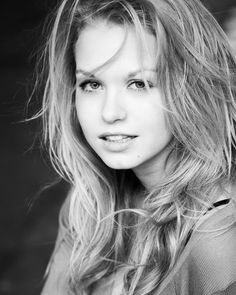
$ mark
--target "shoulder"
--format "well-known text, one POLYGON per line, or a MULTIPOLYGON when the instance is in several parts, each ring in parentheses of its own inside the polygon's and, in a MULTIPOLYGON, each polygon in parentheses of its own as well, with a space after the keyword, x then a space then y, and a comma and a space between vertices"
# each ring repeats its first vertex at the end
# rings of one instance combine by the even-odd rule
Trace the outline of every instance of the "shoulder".
POLYGON ((211 294, 218 291, 228 289, 226 288, 236 282, 236 218, 235 214, 236 210, 234 204, 230 204, 230 205, 215 211, 210 214, 199 227, 196 232, 192 242, 191 250, 189 253, 189 266, 194 272, 194 279, 199 282, 201 288, 208 291, 202 294, 211 294))
POLYGON ((59 215, 59 225, 57 237, 54 250, 52 254, 47 268, 46 275, 46 279, 44 287, 42 291, 41 295, 58 295, 69 294, 67 288, 67 274, 69 266, 69 262, 72 248, 72 241, 71 236, 69 232, 69 216, 70 196, 68 196, 64 202, 61 208, 59 215))
POLYGON ((173 294, 196 295, 221 295, 225 294, 232 295, 236 295, 236 208, 233 202, 221 208, 217 208, 212 210, 199 221, 187 244, 171 272, 162 283, 157 294, 166 295, 173 294))
POLYGON ((58 232, 57 243, 59 243, 63 241, 67 246, 71 248, 73 244, 73 241, 70 229, 69 222, 70 201, 70 198, 71 200, 70 194, 66 197, 66 198, 60 210, 59 215, 59 221, 58 219, 59 225, 58 232))

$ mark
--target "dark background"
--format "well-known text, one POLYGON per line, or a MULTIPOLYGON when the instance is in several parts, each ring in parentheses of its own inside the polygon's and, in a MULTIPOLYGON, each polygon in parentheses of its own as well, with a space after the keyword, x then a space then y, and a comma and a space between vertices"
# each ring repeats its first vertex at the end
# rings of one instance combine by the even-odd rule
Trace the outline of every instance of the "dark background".
MULTIPOLYGON (((39 120, 23 122, 26 117, 32 115, 39 106, 39 102, 34 99, 26 115, 26 104, 32 90, 32 76, 34 72, 35 60, 34 54, 39 47, 44 37, 42 31, 45 18, 58 1, 54 0, 27 0, 21 1, 11 0, 1 4, 0 11, 0 83, 1 87, 0 98, 1 105, 0 110, 0 186, 1 190, 0 203, 0 294, 23 295, 33 295, 40 294, 43 281, 43 274, 53 247, 57 228, 57 219, 58 211, 65 197, 68 186, 63 180, 52 186, 46 187, 52 182, 57 180, 57 176, 53 171, 46 156, 40 150, 40 142, 38 138, 41 134, 39 120)), ((229 28, 227 22, 232 13, 232 8, 236 6, 236 0, 205 0, 204 2, 225 29, 229 28)))

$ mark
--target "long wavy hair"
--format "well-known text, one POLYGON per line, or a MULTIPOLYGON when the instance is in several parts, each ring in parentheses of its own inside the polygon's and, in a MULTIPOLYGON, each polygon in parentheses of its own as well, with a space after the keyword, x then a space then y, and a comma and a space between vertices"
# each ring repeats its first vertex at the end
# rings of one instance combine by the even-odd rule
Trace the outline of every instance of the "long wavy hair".
POLYGON ((48 147, 53 165, 60 175, 70 181, 71 187, 68 231, 73 239, 73 246, 68 273, 68 278, 65 282, 75 294, 88 294, 100 279, 104 278, 115 272, 123 272, 125 293, 139 295, 152 294, 166 277, 178 259, 196 222, 204 213, 218 195, 219 191, 232 181, 235 173, 236 63, 224 33, 214 18, 198 0, 64 0, 56 9, 55 16, 42 59, 45 84, 42 111, 38 114, 43 116, 45 140, 48 147), (163 96, 168 126, 173 135, 171 150, 167 160, 172 163, 165 179, 149 192, 145 189, 131 170, 114 170, 106 166, 86 142, 76 115, 75 104, 75 89, 76 85, 75 72, 74 46, 83 28, 99 19, 125 27, 134 27, 141 46, 145 46, 142 37, 145 30, 156 36, 158 50, 156 64, 159 86, 163 96), (143 201, 141 208, 136 208, 134 200, 140 196, 143 201))

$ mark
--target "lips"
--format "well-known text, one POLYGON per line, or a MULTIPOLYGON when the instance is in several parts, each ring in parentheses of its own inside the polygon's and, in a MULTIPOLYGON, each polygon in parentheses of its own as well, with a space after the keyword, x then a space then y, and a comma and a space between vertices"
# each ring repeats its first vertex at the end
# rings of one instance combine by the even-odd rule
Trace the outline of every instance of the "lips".
POLYGON ((99 137, 99 138, 105 141, 112 142, 126 142, 126 141, 134 138, 138 136, 123 134, 104 134, 100 136, 99 137))

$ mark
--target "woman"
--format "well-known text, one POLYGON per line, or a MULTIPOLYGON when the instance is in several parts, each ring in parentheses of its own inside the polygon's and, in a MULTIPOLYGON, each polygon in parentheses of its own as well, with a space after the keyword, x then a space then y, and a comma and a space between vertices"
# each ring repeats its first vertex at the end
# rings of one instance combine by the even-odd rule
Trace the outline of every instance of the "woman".
POLYGON ((47 78, 41 115, 44 119, 45 140, 48 145, 52 161, 59 174, 71 183, 71 190, 61 210, 58 238, 47 272, 47 279, 42 294, 130 294, 169 294, 218 294, 236 294, 236 231, 234 198, 235 166, 235 121, 236 115, 235 84, 236 62, 224 34, 210 13, 196 0, 64 0, 58 8, 43 60, 47 78))

